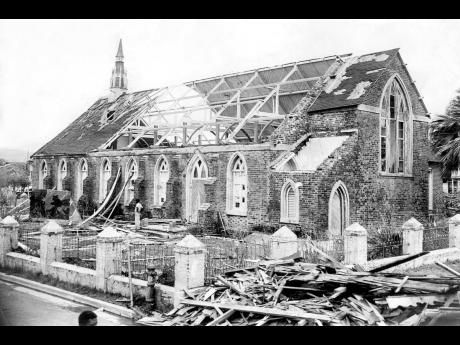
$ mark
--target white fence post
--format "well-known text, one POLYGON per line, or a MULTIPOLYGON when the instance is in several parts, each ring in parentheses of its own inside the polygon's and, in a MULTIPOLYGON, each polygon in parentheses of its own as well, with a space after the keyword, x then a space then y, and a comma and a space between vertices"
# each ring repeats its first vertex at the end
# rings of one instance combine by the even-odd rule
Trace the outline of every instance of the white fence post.
POLYGON ((424 228, 422 224, 412 217, 412 218, 405 222, 402 227, 403 243, 403 255, 411 255, 419 253, 423 251, 423 233, 424 228))
POLYGON ((13 217, 8 216, 0 222, 0 266, 4 266, 5 262, 6 254, 16 248, 18 244, 18 228, 19 224, 13 217))
POLYGON ((281 259, 296 254, 298 251, 298 238, 287 226, 283 226, 271 235, 270 244, 270 259, 281 259))
POLYGON ((456 215, 449 219, 448 223, 449 227, 449 247, 453 247, 460 248, 460 214, 456 214, 456 215))
POLYGON ((109 226, 105 228, 102 232, 98 234, 96 242, 96 288, 105 292, 107 289, 107 279, 112 275, 121 274, 122 247, 123 237, 113 228, 109 226))
POLYGON ((62 259, 62 247, 63 235, 64 231, 62 227, 54 221, 52 220, 45 225, 41 228, 40 241, 40 261, 41 269, 43 274, 48 274, 51 263, 56 261, 61 263, 62 259))
POLYGON ((204 286, 205 278, 205 268, 206 252, 205 245, 195 237, 189 234, 183 238, 180 242, 176 244, 174 248, 175 258, 175 287, 178 291, 197 287, 204 286))
POLYGON ((358 223, 354 223, 346 228, 344 232, 344 264, 363 264, 367 262, 367 230, 358 223))

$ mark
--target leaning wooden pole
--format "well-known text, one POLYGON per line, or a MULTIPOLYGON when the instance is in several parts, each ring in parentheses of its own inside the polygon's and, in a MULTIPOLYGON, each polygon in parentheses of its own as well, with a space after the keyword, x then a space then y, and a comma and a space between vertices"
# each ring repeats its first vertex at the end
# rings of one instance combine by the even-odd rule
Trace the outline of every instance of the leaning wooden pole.
POLYGON ((96 212, 85 220, 78 224, 78 227, 81 226, 86 223, 92 219, 98 214, 99 214, 106 205, 108 202, 112 194, 115 189, 116 184, 121 173, 121 167, 119 167, 116 178, 109 193, 106 197, 103 203, 96 212))

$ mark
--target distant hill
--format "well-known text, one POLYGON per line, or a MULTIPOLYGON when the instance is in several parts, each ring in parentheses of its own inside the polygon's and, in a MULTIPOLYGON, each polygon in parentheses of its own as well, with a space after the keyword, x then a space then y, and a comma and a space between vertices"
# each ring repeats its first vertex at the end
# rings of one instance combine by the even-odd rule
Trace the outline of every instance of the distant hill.
POLYGON ((25 150, 18 149, 0 148, 0 158, 3 159, 8 162, 26 162, 28 152, 25 150))

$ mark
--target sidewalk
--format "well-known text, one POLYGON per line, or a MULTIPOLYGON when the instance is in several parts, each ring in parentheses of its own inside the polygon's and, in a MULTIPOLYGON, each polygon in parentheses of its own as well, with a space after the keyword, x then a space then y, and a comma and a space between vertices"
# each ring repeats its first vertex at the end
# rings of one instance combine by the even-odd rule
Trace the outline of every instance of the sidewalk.
POLYGON ((132 320, 136 315, 134 311, 124 307, 104 301, 82 295, 40 283, 30 280, 3 273, 0 273, 0 281, 18 285, 50 295, 58 297, 65 300, 75 302, 81 305, 88 306, 98 309, 103 308, 103 310, 116 315, 124 317, 132 320))

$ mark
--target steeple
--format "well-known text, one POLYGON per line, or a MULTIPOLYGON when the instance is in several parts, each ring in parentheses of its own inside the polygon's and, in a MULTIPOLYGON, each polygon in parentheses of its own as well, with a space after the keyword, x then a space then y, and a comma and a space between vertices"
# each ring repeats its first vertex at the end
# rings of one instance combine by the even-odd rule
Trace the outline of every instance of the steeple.
POLYGON ((124 58, 122 44, 122 40, 120 39, 116 56, 115 62, 115 66, 112 71, 112 73, 110 89, 112 96, 111 98, 115 99, 124 92, 128 91, 127 90, 127 75, 126 71, 124 67, 124 58))
POLYGON ((121 62, 122 61, 124 57, 123 54, 122 44, 122 40, 120 39, 118 48, 118 52, 117 53, 116 58, 121 58, 121 62))

